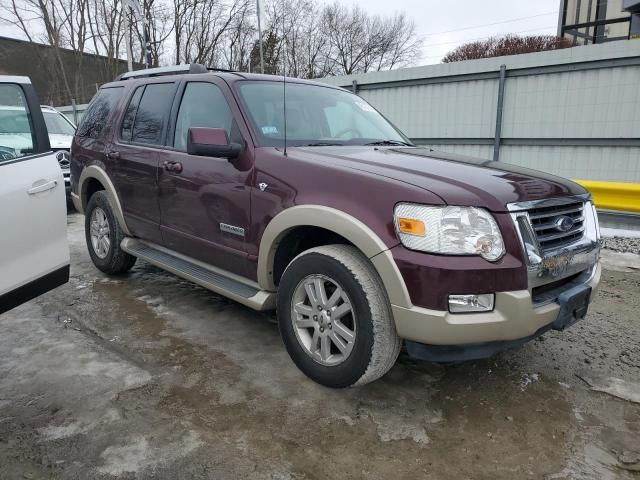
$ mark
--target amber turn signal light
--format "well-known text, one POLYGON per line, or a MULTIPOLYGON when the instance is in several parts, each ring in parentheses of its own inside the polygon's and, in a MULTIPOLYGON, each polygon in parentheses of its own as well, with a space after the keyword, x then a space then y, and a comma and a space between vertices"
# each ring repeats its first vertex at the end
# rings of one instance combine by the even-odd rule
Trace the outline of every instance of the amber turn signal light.
POLYGON ((418 236, 425 236, 426 232, 426 228, 423 222, 419 220, 400 217, 402 218, 398 218, 398 228, 401 233, 418 236))

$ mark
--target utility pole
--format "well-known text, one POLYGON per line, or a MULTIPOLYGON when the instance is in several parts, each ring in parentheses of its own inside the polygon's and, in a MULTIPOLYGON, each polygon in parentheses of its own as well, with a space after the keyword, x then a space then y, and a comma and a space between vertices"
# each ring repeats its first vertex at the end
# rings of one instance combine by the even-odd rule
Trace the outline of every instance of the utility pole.
POLYGON ((128 71, 133 71, 133 56, 131 42, 131 34, 129 17, 129 13, 130 7, 128 1, 123 4, 124 12, 123 10, 124 20, 125 39, 126 47, 127 59, 128 71))
POLYGON ((258 24, 259 41, 260 63, 261 73, 264 74, 264 63, 263 46, 263 42, 261 26, 261 11, 260 0, 256 0, 257 26, 258 24))
POLYGON ((145 56, 145 65, 146 69, 151 68, 152 64, 151 47, 149 29, 147 20, 145 16, 143 19, 143 24, 145 56))
POLYGON ((143 8, 138 0, 125 0, 123 3, 124 11, 125 29, 127 52, 128 70, 133 71, 133 56, 131 42, 131 23, 129 19, 129 13, 139 22, 142 22, 143 36, 143 41, 145 68, 150 68, 152 63, 151 52, 150 34, 147 19, 143 12, 143 8))

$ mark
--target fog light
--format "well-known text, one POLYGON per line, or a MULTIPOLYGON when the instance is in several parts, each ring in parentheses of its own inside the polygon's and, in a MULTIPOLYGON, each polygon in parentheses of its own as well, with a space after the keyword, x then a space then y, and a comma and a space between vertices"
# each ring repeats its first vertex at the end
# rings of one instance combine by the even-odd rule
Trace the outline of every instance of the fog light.
POLYGON ((493 294, 466 295, 449 295, 449 312, 454 313, 485 312, 493 310, 494 306, 495 295, 493 294))

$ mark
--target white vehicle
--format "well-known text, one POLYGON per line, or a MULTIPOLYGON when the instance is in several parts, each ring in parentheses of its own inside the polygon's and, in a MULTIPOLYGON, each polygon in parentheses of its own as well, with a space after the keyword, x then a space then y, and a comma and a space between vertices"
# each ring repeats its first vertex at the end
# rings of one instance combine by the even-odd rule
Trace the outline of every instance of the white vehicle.
POLYGON ((0 223, 2 230, 0 237, 0 314, 67 282, 69 277, 69 251, 66 236, 66 205, 63 173, 51 148, 45 122, 35 91, 28 77, 0 76, 0 176, 0 223))
POLYGON ((76 130, 76 126, 63 114, 51 106, 41 106, 42 111, 48 132, 51 149, 56 153, 56 158, 63 172, 64 177, 66 194, 69 196, 71 191, 70 174, 70 152, 72 140, 76 130))

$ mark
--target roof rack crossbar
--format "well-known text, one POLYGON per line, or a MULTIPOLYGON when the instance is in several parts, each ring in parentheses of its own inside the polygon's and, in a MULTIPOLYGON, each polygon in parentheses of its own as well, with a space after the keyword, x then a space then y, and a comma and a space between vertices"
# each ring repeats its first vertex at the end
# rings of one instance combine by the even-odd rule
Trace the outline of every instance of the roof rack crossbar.
POLYGON ((123 80, 135 78, 140 78, 158 76, 180 74, 187 74, 206 73, 211 70, 222 71, 221 69, 215 69, 199 64, 185 64, 181 65, 177 65, 164 67, 160 67, 134 71, 126 72, 118 76, 115 80, 123 80))
POLYGON ((209 66, 205 67, 208 71, 218 72, 233 73, 239 73, 233 70, 220 68, 214 67, 207 67, 209 66))

